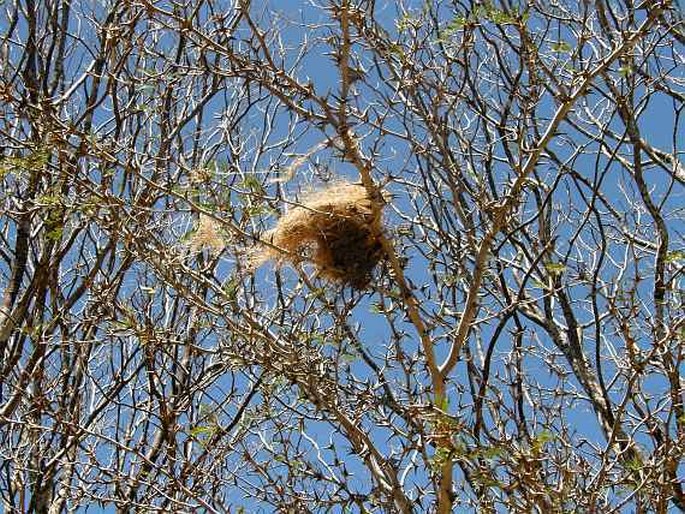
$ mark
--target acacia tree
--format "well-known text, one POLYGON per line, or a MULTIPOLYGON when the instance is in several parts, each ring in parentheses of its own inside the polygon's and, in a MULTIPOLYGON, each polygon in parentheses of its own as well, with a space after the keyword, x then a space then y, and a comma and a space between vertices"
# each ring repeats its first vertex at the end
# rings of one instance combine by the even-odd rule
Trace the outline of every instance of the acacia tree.
POLYGON ((683 273, 685 258, 682 229, 685 171, 682 161, 683 58, 685 27, 674 1, 411 1, 233 2, 228 0, 91 2, 8 0, 2 4, 0 44, 1 234, 0 490, 5 512, 59 512, 103 505, 124 512, 453 512, 597 512, 685 510, 683 450, 685 446, 683 273), (270 227, 308 191, 340 179, 361 183, 383 221, 382 263, 362 290, 322 278, 310 264, 251 269, 250 256, 270 227))

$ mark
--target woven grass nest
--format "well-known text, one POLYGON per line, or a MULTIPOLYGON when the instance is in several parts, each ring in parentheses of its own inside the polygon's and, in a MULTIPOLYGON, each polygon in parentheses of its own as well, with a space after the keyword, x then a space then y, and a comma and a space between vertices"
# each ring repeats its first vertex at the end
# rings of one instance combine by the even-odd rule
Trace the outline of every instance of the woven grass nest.
POLYGON ((383 256, 381 240, 382 228, 379 209, 374 213, 371 200, 365 187, 344 182, 340 182, 306 196, 278 220, 276 227, 265 234, 263 240, 268 243, 259 248, 253 257, 253 265, 258 266, 271 259, 279 265, 288 263, 293 265, 305 261, 313 264, 322 278, 361 289, 367 288, 371 280, 373 271, 383 256))

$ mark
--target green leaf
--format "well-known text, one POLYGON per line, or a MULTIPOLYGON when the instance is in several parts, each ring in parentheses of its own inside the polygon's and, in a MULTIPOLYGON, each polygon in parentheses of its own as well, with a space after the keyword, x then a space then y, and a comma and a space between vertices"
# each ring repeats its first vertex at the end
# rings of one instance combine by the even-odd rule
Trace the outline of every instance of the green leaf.
POLYGON ((534 451, 538 451, 542 450, 545 445, 546 444, 554 440, 555 438, 554 434, 548 430, 543 430, 534 436, 532 443, 532 448, 534 451))
POLYGON ((397 57, 401 59, 405 58, 405 54, 404 50, 400 44, 395 43, 391 43, 388 47, 388 50, 397 57))
POLYGON ((572 49, 571 45, 566 42, 562 41, 560 41, 552 44, 550 48, 553 52, 560 53, 570 53, 572 49))
POLYGON ((631 471, 638 471, 642 470, 643 466, 643 464, 640 458, 638 457, 633 457, 633 458, 627 461, 626 464, 626 468, 631 471))
POLYGON ((467 18, 463 16, 456 16, 447 26, 445 30, 449 32, 453 33, 464 28, 467 22, 467 18))
POLYGON ((196 228, 193 228, 180 237, 179 241, 184 244, 189 242, 193 237, 196 234, 197 230, 196 228))
POLYGON ((247 175, 240 184, 243 188, 255 193, 263 194, 264 190, 262 185, 256 177, 252 175, 247 175))
POLYGON ((237 295, 239 280, 234 277, 228 280, 227 280, 223 287, 223 290, 228 299, 234 301, 237 295))
POLYGON ((256 217, 268 214, 273 213, 272 209, 265 205, 253 205, 245 208, 245 213, 250 217, 256 217))
POLYGON ((341 354, 341 358, 344 362, 349 363, 355 362, 359 360, 358 356, 354 353, 350 352, 345 352, 341 354))
POLYGON ((325 341, 323 336, 320 334, 313 334, 309 336, 309 342, 313 344, 318 345, 320 346, 324 344, 325 341))
POLYGON ((62 238, 63 232, 63 227, 59 226, 52 229, 52 230, 48 231, 46 235, 49 240, 54 241, 58 241, 62 238))
POLYGON ((489 459, 493 459, 501 455, 502 455, 503 451, 501 448, 496 447, 492 446, 494 447, 487 448, 483 450, 482 455, 484 458, 489 459))
POLYGON ((539 441, 545 443, 553 441, 555 438, 554 434, 548 430, 544 430, 537 434, 535 438, 539 441))
POLYGON ((551 262, 544 265, 546 269, 550 275, 557 276, 562 274, 566 269, 566 265, 559 263, 553 263, 551 262))
POLYGON ((531 282, 532 286, 539 289, 547 289, 547 284, 537 279, 532 279, 531 282))
POLYGON ((44 167, 49 160, 50 155, 48 151, 43 149, 39 149, 21 157, 0 157, 0 178, 10 172, 36 171, 44 167))
POLYGON ((436 450, 434 455, 430 461, 430 466, 436 471, 440 469, 440 467, 452 459, 453 453, 452 449, 443 447, 438 447, 436 450))
POLYGON ((37 203, 46 206, 56 206, 61 204, 62 199, 60 195, 57 194, 47 193, 42 195, 38 198, 37 203))
POLYGON ((515 22, 515 18, 509 14, 504 11, 492 8, 486 13, 486 19, 498 25, 511 24, 515 22))
POLYGON ((628 65, 625 65, 620 67, 618 71, 621 76, 625 78, 632 74, 632 67, 628 65))
POLYGON ((374 302, 369 308, 370 313, 377 314, 382 314, 384 311, 383 305, 379 302, 374 302))
POLYGON ((675 251, 667 252, 664 262, 667 263, 676 263, 685 261, 685 250, 679 250, 675 251))
POLYGON ((196 437, 200 437, 209 435, 213 432, 213 428, 206 426, 198 426, 191 428, 189 432, 191 436, 196 437))
POLYGON ((412 21, 413 21, 412 17, 408 15, 403 15, 396 23, 396 27, 398 32, 401 33, 405 31, 412 25, 412 21))

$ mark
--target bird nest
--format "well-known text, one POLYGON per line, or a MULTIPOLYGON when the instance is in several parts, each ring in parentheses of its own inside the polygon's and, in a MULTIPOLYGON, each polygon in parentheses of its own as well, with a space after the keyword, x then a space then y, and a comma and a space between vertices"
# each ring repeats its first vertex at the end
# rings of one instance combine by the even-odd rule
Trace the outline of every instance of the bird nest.
POLYGON ((373 202, 364 186, 342 182, 310 194, 280 218, 275 228, 266 233, 263 238, 265 244, 258 249, 252 259, 253 265, 258 266, 271 259, 279 265, 288 263, 294 265, 305 261, 313 264, 318 271, 318 275, 328 280, 349 285, 357 289, 365 289, 370 283, 373 271, 383 256, 381 237, 382 231, 380 209, 374 209, 373 202))

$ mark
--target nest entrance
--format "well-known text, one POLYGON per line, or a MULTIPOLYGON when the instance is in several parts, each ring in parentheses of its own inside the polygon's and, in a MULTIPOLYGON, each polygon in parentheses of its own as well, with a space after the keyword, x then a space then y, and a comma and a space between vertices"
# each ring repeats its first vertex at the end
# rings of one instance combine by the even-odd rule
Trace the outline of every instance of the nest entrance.
POLYGON ((372 278, 372 272, 383 257, 381 238, 382 229, 379 210, 374 211, 372 202, 364 186, 340 183, 306 196, 302 202, 280 218, 275 228, 265 235, 265 240, 271 244, 261 248, 253 261, 257 266, 268 260, 274 260, 279 266, 285 263, 296 264, 303 261, 311 262, 323 278, 352 286, 357 289, 366 289, 372 278))

